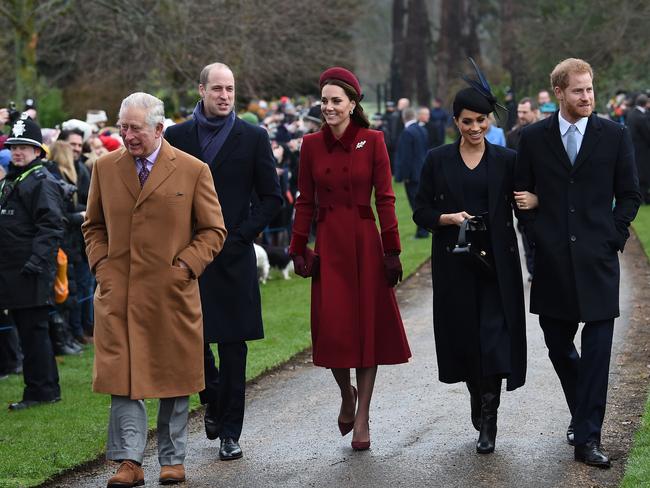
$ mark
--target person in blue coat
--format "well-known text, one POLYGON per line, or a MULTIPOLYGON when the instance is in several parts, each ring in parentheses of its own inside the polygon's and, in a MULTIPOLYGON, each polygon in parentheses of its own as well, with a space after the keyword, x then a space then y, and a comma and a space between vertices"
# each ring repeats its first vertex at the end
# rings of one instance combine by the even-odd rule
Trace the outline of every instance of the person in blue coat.
POLYGON ((496 125, 496 121, 491 113, 488 119, 489 124, 489 128, 485 136, 486 140, 490 143, 497 146, 506 147, 506 140, 504 130, 496 125))
POLYGON ((221 438, 219 456, 221 460, 237 459, 242 456, 239 440, 243 425, 245 401, 246 341, 260 339, 264 337, 259 288, 253 240, 274 218, 283 202, 269 138, 265 129, 245 122, 237 117, 234 111, 235 85, 234 75, 227 65, 214 63, 205 67, 200 74, 199 90, 201 97, 190 120, 168 128, 164 136, 173 146, 202 160, 210 166, 221 205, 228 236, 222 251, 199 278, 204 328, 206 389, 200 393, 201 402, 206 405, 205 426, 208 439, 221 438), (210 343, 218 343, 219 369, 215 363, 210 343))
MULTIPOLYGON (((409 107, 402 111, 402 116, 405 127, 399 138, 395 170, 395 180, 398 182, 404 182, 406 193, 412 210, 415 210, 415 196, 419 187, 420 177, 428 149, 428 135, 425 129, 418 124, 416 118, 416 113, 413 108, 409 107)), ((415 238, 429 238, 429 232, 423 227, 418 225, 415 238)))

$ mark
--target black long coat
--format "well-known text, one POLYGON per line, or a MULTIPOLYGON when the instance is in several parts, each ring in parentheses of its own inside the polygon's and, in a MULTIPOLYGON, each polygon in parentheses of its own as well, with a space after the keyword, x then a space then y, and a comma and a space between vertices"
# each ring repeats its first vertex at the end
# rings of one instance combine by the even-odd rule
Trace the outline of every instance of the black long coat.
POLYGON ((646 110, 645 114, 635 107, 628 111, 626 118, 626 123, 629 129, 635 152, 635 160, 641 189, 643 194, 642 197, 645 201, 650 201, 650 195, 648 195, 648 188, 650 185, 650 116, 646 110))
MULTIPOLYGON (((52 175, 43 167, 32 172, 22 181, 18 183, 0 210, 0 309, 13 309, 28 308, 53 304, 53 285, 56 268, 56 255, 64 235, 63 205, 60 187, 52 175), (42 270, 40 274, 24 274, 20 271, 28 260, 42 270)), ((11 165, 7 180, 13 180, 43 162, 37 160, 22 168, 11 165)))
MULTIPOLYGON (((255 238, 271 221, 282 205, 282 200, 274 161, 268 136, 264 129, 250 124, 237 118, 231 132, 214 160, 209 162, 228 234, 225 244, 221 252, 200 277, 200 287, 203 316, 205 342, 234 342, 259 339, 264 337, 255 254, 252 243, 255 238), (253 192, 257 197, 252 207, 253 192)), ((197 123, 193 119, 168 128, 165 133, 166 140, 175 147, 202 160, 197 123)))
MULTIPOLYGON (((462 161, 459 150, 460 141, 429 150, 422 173, 413 220, 419 225, 432 231, 433 314, 435 339, 440 381, 450 383, 465 381, 470 378, 468 355, 475 354, 478 335, 475 325, 475 310, 467 304, 477 303, 475 291, 467 287, 468 271, 463 260, 451 254, 458 238, 459 226, 438 226, 440 215, 465 211, 462 184, 462 161)), ((513 203, 514 173, 516 154, 511 150, 492 145, 486 141, 486 156, 488 176, 489 229, 497 279, 504 313, 510 337, 511 373, 507 380, 507 390, 514 390, 524 384, 526 372, 526 343, 525 312, 522 277, 516 236, 513 226, 513 203)))
POLYGON ((594 321, 610 319, 619 316, 619 283, 620 275, 617 251, 622 251, 629 234, 628 226, 634 218, 641 201, 633 149, 628 129, 614 122, 600 118, 594 114, 589 117, 584 137, 574 165, 570 163, 561 139, 557 111, 554 115, 523 129, 518 151, 517 180, 518 189, 533 191, 539 196, 539 207, 536 211, 521 212, 530 239, 536 247, 535 268, 531 292, 531 312, 563 320, 578 321, 594 321))

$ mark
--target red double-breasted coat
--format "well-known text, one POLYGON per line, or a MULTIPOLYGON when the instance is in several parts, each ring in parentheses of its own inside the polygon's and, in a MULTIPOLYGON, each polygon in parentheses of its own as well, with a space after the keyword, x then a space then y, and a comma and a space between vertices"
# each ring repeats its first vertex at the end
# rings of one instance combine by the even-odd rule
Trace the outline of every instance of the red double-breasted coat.
POLYGON ((400 245, 389 161, 382 132, 361 128, 352 122, 338 141, 327 126, 317 133, 305 136, 300 155, 299 191, 290 252, 303 255, 314 216, 317 224, 315 251, 320 256, 320 272, 312 281, 311 321, 314 364, 330 368, 353 368, 406 362, 411 355, 394 292, 385 277, 383 259, 384 251, 400 251, 400 245), (373 189, 381 230, 381 237, 377 228, 370 200, 373 189))

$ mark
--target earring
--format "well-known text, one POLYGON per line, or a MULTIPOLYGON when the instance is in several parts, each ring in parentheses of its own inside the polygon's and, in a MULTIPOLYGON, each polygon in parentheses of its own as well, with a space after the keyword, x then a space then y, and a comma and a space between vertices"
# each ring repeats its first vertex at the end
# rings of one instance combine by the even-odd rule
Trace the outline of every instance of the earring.
POLYGON ((348 113, 351 115, 353 115, 353 110, 352 110, 348 113))

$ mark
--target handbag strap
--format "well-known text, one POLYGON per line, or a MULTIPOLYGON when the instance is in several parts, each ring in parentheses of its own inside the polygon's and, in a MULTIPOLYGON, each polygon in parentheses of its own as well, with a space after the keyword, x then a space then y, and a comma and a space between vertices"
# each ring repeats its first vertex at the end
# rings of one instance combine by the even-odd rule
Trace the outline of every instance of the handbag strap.
POLYGON ((461 223, 457 242, 457 247, 467 247, 467 241, 466 236, 467 228, 469 223, 469 219, 467 218, 461 223))

